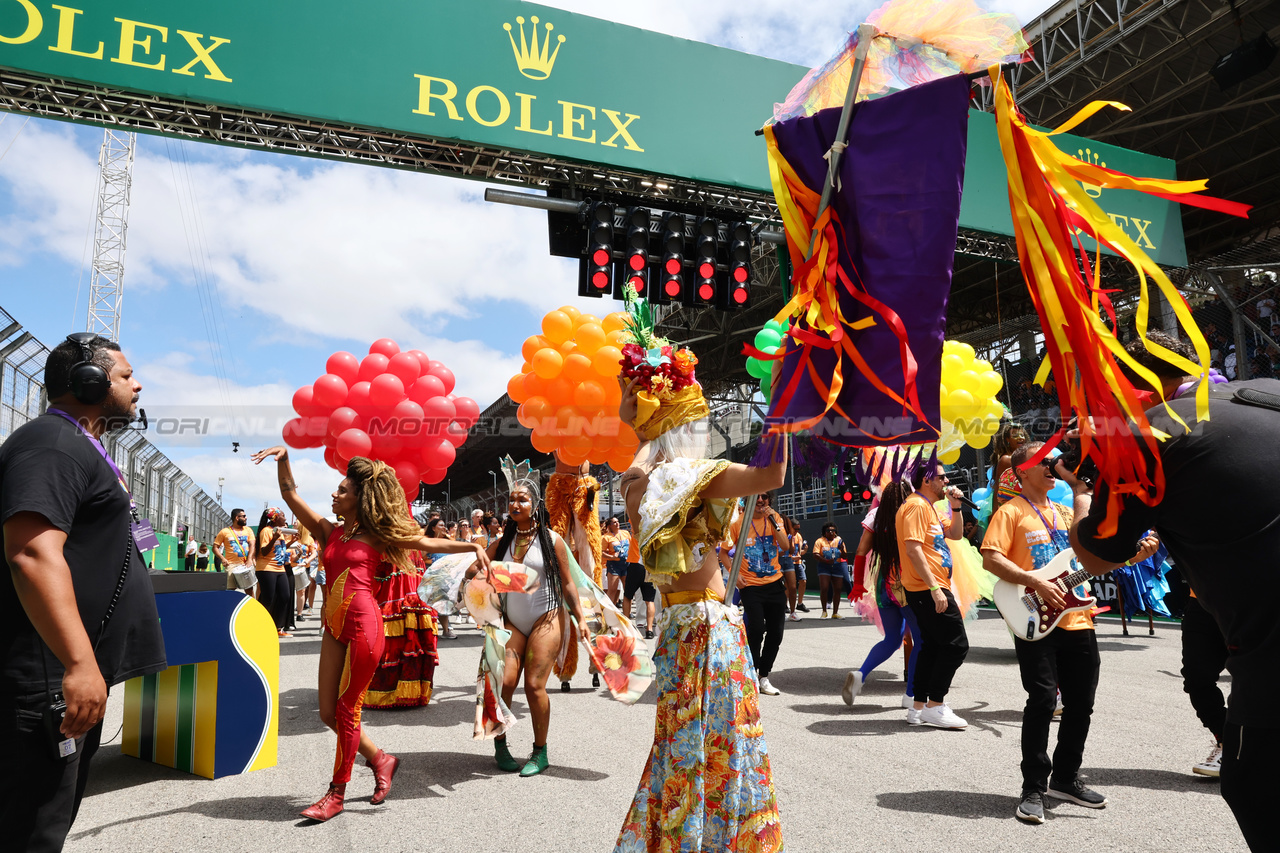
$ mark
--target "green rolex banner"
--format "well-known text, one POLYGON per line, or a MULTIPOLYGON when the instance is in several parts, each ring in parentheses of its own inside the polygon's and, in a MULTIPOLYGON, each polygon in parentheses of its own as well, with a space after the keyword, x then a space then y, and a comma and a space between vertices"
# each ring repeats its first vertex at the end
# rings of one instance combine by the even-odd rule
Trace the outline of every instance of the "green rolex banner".
MULTIPOLYGON (((516 0, 376 0, 362 4, 317 0, 305 4, 226 0, 210 3, 177 3, 170 0, 0 0, 0 68, 48 79, 61 79, 188 103, 254 111, 328 124, 336 129, 359 128, 459 142, 617 168, 656 178, 667 176, 761 193, 771 191, 764 144, 755 134, 808 68, 516 0)), ((967 188, 960 214, 960 228, 1011 235, 1006 183, 991 115, 974 111, 971 115, 967 188)), ((1120 190, 1099 190, 1098 202, 1159 264, 1186 265, 1181 226, 1174 203, 1120 190)), ((1064 149, 1133 175, 1174 177, 1174 162, 1064 134, 1056 138, 1064 149)))

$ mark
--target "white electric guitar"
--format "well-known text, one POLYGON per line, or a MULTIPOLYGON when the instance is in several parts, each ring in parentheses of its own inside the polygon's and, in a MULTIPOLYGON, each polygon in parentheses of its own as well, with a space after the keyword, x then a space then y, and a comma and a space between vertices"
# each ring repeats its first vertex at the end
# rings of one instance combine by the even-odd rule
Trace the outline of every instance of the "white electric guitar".
POLYGON ((998 579, 993 594, 995 603, 1002 617, 1016 637, 1029 641, 1037 641, 1050 633, 1067 613, 1090 609, 1096 605, 1096 598, 1089 594, 1090 573, 1077 567, 1072 549, 1067 548, 1054 557, 1044 568, 1029 573, 1034 577, 1055 584, 1064 597, 1065 607, 1057 608, 1044 602, 1030 587, 998 579))

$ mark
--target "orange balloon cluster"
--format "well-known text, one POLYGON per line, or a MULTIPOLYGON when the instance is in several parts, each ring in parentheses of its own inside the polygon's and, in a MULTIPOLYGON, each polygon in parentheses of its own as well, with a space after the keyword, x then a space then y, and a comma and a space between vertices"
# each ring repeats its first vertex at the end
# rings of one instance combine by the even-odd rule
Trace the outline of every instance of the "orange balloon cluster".
POLYGON ((630 341, 624 329, 628 315, 624 312, 611 313, 602 320, 569 305, 547 313, 542 320, 542 334, 527 338, 521 350, 525 360, 521 373, 510 378, 507 388, 509 396, 519 405, 518 416, 520 424, 532 430, 532 445, 542 453, 555 452, 566 464, 607 464, 621 473, 631 464, 640 441, 629 425, 621 423, 618 413, 621 395, 617 377, 621 371, 621 347, 630 341))

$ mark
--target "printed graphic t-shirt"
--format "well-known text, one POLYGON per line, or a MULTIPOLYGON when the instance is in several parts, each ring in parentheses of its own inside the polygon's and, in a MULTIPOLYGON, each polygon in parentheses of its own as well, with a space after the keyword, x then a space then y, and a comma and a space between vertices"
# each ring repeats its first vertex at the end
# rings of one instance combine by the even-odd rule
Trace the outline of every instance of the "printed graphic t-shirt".
POLYGON ((913 541, 922 543, 927 565, 933 577, 933 582, 945 589, 951 589, 952 556, 945 538, 943 525, 950 523, 950 511, 944 520, 929 502, 918 493, 912 493, 898 510, 895 520, 902 580, 905 590, 915 592, 927 591, 929 585, 921 582, 908 555, 907 543, 913 541))
MULTIPOLYGON (((1055 504, 1051 509, 1039 508, 1044 522, 1027 499, 1019 496, 1002 505, 991 518, 981 549, 995 551, 1025 571, 1034 571, 1045 567, 1056 555, 1069 546, 1067 537, 1072 518, 1066 508, 1055 504), (1052 534, 1046 529, 1045 520, 1054 528, 1052 534)), ((1094 623, 1088 611, 1075 611, 1064 615, 1057 627, 1065 630, 1093 629, 1094 623)))
MULTIPOLYGON (((744 552, 744 557, 739 577, 743 587, 760 586, 780 580, 782 576, 778 558, 780 550, 773 536, 773 520, 767 517, 762 519, 753 519, 744 552)), ((730 541, 736 542, 741 530, 741 518, 732 524, 730 530, 730 541)))

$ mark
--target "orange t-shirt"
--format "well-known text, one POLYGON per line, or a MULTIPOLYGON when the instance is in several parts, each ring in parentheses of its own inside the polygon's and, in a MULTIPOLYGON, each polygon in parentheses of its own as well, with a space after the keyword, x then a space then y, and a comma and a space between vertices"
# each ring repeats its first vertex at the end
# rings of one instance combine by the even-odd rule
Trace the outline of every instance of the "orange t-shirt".
MULTIPOLYGON (((781 580, 782 576, 779 560, 779 553, 785 546, 779 547, 774 537, 774 522, 771 516, 752 520, 739 575, 740 585, 744 587, 760 586, 781 580)), ((741 529, 741 519, 737 519, 730 527, 729 542, 736 543, 741 529)))
MULTIPOLYGON (((927 565, 933 577, 933 582, 946 590, 951 588, 952 555, 946 542, 944 522, 932 504, 919 493, 913 493, 904 502, 895 516, 896 535, 902 568, 901 577, 905 590, 916 592, 928 591, 929 584, 921 582, 908 555, 907 543, 913 541, 922 543, 927 565)), ((951 517, 949 509, 945 523, 949 525, 951 517)))
MULTIPOLYGON (((997 552, 1026 572, 1044 568, 1064 547, 1069 547, 1067 536, 1072 517, 1064 507, 1054 504, 1049 508, 1039 508, 1039 514, 1028 500, 1020 496, 1003 504, 991 518, 980 550, 997 552), (1058 534, 1052 535, 1046 523, 1058 534)), ((1064 615, 1057 627, 1067 630, 1091 629, 1095 626, 1088 611, 1075 611, 1064 615)))
MULTIPOLYGON (((284 568, 276 559, 274 548, 269 548, 265 554, 255 557, 255 569, 259 572, 283 572, 284 568)), ((270 545, 275 531, 273 527, 264 526, 258 534, 260 548, 265 548, 270 545)))

